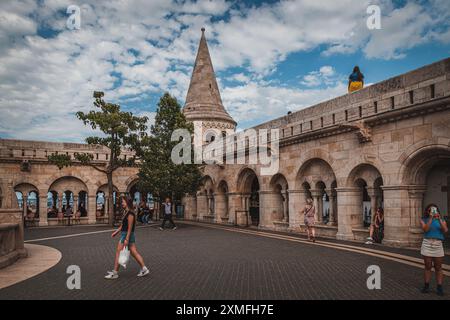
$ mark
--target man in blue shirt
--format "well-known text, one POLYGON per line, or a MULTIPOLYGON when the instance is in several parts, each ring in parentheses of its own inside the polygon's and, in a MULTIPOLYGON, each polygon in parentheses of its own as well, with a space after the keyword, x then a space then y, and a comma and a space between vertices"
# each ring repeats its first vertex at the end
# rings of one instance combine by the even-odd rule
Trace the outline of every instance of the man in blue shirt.
POLYGON ((159 229, 162 230, 164 230, 165 225, 166 221, 168 221, 173 225, 172 230, 176 230, 177 228, 172 218, 173 206, 170 200, 170 198, 166 198, 164 204, 163 202, 164 211, 164 215, 162 224, 159 229))

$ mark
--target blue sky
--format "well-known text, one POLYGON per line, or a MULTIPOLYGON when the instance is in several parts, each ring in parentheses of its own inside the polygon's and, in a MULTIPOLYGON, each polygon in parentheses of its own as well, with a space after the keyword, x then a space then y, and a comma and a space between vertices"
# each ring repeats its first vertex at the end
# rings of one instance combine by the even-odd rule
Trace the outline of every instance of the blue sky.
POLYGON ((0 3, 0 119, 0 138, 80 142, 92 132, 74 117, 78 110, 89 111, 92 107, 92 91, 104 90, 108 100, 121 104, 124 109, 153 119, 159 97, 166 91, 174 95, 183 106, 202 28, 206 26, 206 35, 225 107, 238 123, 239 129, 244 129, 282 115, 346 93, 346 82, 353 65, 360 65, 369 85, 450 56, 450 0, 409 1, 370 0, 296 0, 290 1, 160 0, 101 1, 51 0, 7 0, 0 3), (369 30, 366 26, 368 5, 378 5, 381 10, 381 30, 369 30), (79 5, 81 26, 80 30, 69 30, 65 24, 69 16, 66 12, 69 5, 79 5))

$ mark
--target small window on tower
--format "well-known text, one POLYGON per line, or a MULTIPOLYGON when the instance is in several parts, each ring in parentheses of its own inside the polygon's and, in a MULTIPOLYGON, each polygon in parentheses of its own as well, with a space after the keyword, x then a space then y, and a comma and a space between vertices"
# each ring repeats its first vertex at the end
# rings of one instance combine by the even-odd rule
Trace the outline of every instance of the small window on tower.
POLYGON ((212 131, 210 131, 206 133, 205 138, 206 143, 210 143, 214 141, 215 141, 215 133, 212 131))

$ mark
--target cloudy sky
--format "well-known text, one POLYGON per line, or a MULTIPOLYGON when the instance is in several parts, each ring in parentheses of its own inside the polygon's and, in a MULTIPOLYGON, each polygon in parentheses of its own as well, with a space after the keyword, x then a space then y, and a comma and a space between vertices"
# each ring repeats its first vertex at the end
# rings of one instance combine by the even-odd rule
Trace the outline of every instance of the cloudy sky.
POLYGON ((360 65, 368 83, 374 83, 450 56, 450 0, 411 1, 371 0, 226 1, 222 0, 108 0, 1 0, 0 8, 0 138, 80 142, 91 133, 74 115, 79 110, 87 111, 92 108, 92 91, 97 90, 105 91, 107 100, 121 104, 123 109, 152 118, 159 98, 167 90, 183 105, 202 28, 206 26, 206 33, 224 104, 242 129, 345 93, 348 75, 355 64, 360 65), (368 5, 378 5, 381 9, 381 30, 369 30, 366 26, 368 5), (81 10, 80 30, 67 29, 67 7, 76 4, 81 10))

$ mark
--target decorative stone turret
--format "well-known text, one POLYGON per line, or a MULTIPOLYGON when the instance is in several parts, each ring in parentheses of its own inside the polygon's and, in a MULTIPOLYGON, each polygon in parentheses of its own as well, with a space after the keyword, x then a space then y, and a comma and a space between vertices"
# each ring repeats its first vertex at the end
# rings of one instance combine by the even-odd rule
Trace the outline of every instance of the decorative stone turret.
POLYGON ((202 27, 202 34, 196 59, 183 111, 187 119, 193 122, 202 121, 202 126, 203 142, 208 142, 212 141, 213 137, 228 135, 235 132, 236 123, 224 108, 221 98, 205 36, 205 29, 202 27))

